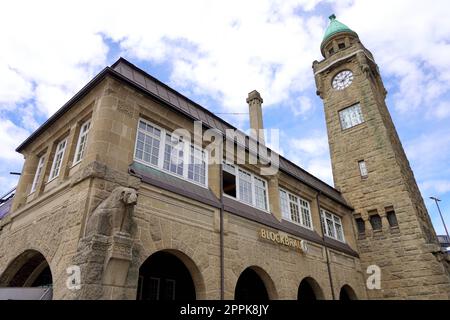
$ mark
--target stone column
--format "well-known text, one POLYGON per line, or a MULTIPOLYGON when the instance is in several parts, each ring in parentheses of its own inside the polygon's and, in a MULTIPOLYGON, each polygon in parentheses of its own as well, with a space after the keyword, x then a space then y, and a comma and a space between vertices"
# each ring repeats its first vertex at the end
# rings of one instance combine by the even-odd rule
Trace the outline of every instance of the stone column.
POLYGON ((77 144, 78 134, 76 134, 78 130, 77 129, 77 125, 73 125, 70 129, 69 136, 68 134, 67 141, 66 151, 64 157, 62 161, 61 167, 62 179, 64 179, 68 177, 70 169, 72 167, 75 150, 77 144))
POLYGON ((280 221, 282 220, 282 214, 280 206, 279 189, 279 180, 278 175, 274 175, 268 178, 268 192, 270 208, 269 208, 271 213, 280 221))
POLYGON ((320 219, 320 213, 318 210, 318 204, 317 199, 318 198, 314 197, 311 202, 311 212, 312 224, 315 231, 322 237, 323 235, 320 219))
POLYGON ((41 176, 39 181, 37 182, 36 191, 35 191, 38 197, 44 190, 45 185, 48 179, 48 175, 51 169, 52 161, 52 156, 53 148, 52 150, 53 142, 50 142, 46 147, 44 163, 42 170, 41 176))
POLYGON ((26 198, 29 192, 35 175, 38 162, 38 158, 34 155, 27 155, 24 153, 25 160, 22 172, 17 186, 15 195, 11 209, 11 213, 15 211, 26 202, 26 198))
MULTIPOLYGON (((221 195, 221 186, 220 175, 221 165, 212 163, 210 161, 207 163, 211 163, 208 166, 208 179, 207 183, 209 188, 218 199, 220 199, 221 195)), ((209 159, 210 157, 209 152, 208 154, 209 159)))

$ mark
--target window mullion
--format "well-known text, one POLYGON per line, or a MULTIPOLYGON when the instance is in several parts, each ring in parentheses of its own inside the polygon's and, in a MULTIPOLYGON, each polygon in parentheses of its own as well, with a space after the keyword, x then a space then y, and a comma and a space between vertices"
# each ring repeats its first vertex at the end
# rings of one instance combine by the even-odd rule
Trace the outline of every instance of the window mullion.
POLYGON ((299 221, 302 226, 304 226, 305 225, 303 219, 303 207, 301 201, 302 200, 298 197, 297 196, 297 200, 299 211, 299 221))
POLYGON ((251 182, 251 199, 252 205, 253 207, 257 207, 256 202, 256 197, 255 180, 253 175, 251 175, 250 184, 251 182))
POLYGON ((161 130, 160 147, 158 155, 158 163, 157 167, 162 170, 163 170, 164 158, 164 154, 166 146, 166 141, 165 143, 166 138, 166 134, 165 129, 163 129, 161 130))
POLYGON ((237 169, 237 165, 236 167, 235 165, 234 170, 236 185, 236 199, 241 200, 240 197, 240 179, 239 170, 237 169))
MULTIPOLYGON (((191 146, 190 143, 186 142, 183 142, 183 176, 186 180, 190 180, 188 178, 188 163, 189 163, 191 158, 190 154, 191 150, 191 146)), ((194 154, 194 164, 195 162, 195 147, 193 152, 194 154)), ((195 181, 194 176, 193 177, 193 181, 195 181)))

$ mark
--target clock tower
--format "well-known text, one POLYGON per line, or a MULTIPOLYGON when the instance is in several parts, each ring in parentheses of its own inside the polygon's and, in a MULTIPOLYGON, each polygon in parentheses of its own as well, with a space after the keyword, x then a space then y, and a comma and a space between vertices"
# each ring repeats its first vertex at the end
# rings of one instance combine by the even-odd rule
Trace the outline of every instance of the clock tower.
POLYGON ((358 34, 340 22, 332 15, 321 46, 321 53, 325 59, 312 63, 318 94, 323 101, 324 106, 335 187, 339 190, 354 209, 354 225, 358 240, 358 247, 364 273, 368 270, 377 270, 376 265, 381 271, 381 287, 367 289, 369 298, 384 299, 414 299, 435 298, 450 299, 450 269, 448 259, 440 250, 435 232, 420 192, 385 102, 387 92, 384 87, 378 67, 372 54, 360 41, 358 34))

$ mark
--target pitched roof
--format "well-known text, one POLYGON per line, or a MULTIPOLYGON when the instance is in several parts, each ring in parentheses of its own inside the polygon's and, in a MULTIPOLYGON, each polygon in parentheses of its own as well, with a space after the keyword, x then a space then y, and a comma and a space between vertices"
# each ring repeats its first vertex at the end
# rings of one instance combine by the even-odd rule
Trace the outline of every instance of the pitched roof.
MULTIPOLYGON (((233 129, 238 131, 242 135, 247 136, 235 127, 195 102, 168 86, 131 63, 125 59, 121 57, 110 67, 106 67, 40 127, 15 150, 20 152, 47 128, 64 114, 74 104, 84 97, 91 89, 108 75, 126 83, 138 90, 142 92, 188 117, 194 120, 202 121, 205 126, 210 128, 214 128, 225 134, 225 129, 233 129)), ((309 173, 280 155, 280 170, 289 175, 301 181, 312 188, 348 208, 353 209, 345 200, 339 191, 309 173)))

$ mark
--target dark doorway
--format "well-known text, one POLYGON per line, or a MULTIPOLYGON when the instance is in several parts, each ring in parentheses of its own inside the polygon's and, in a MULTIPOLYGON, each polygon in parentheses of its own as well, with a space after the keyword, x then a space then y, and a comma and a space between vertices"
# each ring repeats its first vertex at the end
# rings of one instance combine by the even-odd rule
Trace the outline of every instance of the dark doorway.
POLYGON ((258 274, 253 270, 249 268, 243 271, 238 280, 236 285, 235 292, 235 300, 242 301, 269 301, 269 296, 267 290, 264 283, 258 274))
POLYGON ((303 280, 300 284, 298 291, 298 300, 307 301, 316 301, 317 299, 316 295, 311 285, 305 280, 303 280))
POLYGON ((313 278, 309 277, 308 277, 304 279, 303 279, 300 284, 298 290, 298 300, 303 301, 310 301, 323 300, 324 296, 322 290, 319 285, 313 278))
POLYGON ((157 252, 148 258, 139 269, 139 279, 137 295, 137 300, 195 300, 196 296, 195 287, 190 273, 182 261, 173 254, 166 252, 157 252))
POLYGON ((356 300, 358 300, 354 291, 350 286, 346 285, 342 287, 340 291, 339 300, 345 301, 356 300))

